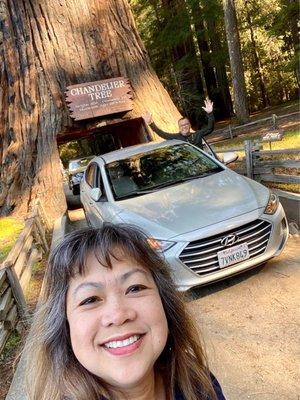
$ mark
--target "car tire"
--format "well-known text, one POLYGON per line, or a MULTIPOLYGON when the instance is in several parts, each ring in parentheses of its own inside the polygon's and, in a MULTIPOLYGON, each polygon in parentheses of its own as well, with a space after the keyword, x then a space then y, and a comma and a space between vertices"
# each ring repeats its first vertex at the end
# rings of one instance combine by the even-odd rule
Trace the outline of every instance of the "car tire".
POLYGON ((74 186, 72 190, 73 194, 74 195, 79 195, 80 193, 80 188, 76 186, 75 188, 74 186))

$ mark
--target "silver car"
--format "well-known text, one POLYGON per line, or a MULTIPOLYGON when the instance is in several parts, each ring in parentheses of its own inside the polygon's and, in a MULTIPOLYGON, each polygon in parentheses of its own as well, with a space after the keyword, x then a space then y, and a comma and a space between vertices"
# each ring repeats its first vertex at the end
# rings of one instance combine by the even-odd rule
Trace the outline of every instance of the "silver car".
POLYGON ((140 227, 151 237, 150 244, 157 250, 163 252, 173 271, 175 279, 180 290, 185 290, 219 280, 259 265, 280 254, 286 243, 288 236, 288 227, 284 211, 276 196, 268 188, 229 169, 214 157, 192 145, 178 140, 154 142, 125 148, 96 157, 89 163, 81 183, 81 199, 88 223, 98 228, 104 221, 130 223, 140 227))

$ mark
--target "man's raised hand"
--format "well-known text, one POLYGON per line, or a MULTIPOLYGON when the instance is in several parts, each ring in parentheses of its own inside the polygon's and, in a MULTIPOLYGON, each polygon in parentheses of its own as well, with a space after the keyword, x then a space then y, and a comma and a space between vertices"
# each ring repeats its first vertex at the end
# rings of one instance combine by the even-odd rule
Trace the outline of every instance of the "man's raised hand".
POLYGON ((206 98, 204 102, 205 106, 203 107, 202 107, 204 111, 206 111, 207 114, 211 113, 213 110, 213 103, 210 99, 206 98))

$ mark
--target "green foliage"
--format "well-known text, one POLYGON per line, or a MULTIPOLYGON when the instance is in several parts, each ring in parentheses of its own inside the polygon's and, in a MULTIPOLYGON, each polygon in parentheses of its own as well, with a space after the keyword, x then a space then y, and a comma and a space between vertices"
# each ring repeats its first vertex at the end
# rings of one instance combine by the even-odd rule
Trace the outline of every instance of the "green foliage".
POLYGON ((252 28, 256 50, 259 61, 260 71, 268 100, 269 105, 275 105, 291 99, 295 98, 297 84, 295 72, 295 55, 292 46, 288 45, 287 35, 291 36, 291 30, 286 18, 285 27, 286 32, 284 35, 277 26, 278 20, 282 21, 283 15, 287 18, 285 5, 283 0, 237 0, 237 7, 240 26, 240 34, 245 74, 249 103, 251 111, 255 111, 262 108, 261 94, 261 90, 258 77, 258 72, 255 66, 253 46, 253 42, 251 39, 250 28, 252 28), (251 22, 249 25, 249 18, 251 22))
MULTIPOLYGON (((131 5, 136 18, 137 26, 150 56, 154 68, 180 111, 195 120, 203 117, 200 104, 204 98, 202 82, 191 30, 191 21, 193 22, 204 68, 205 80, 219 114, 225 116, 224 106, 231 107, 228 103, 230 99, 225 96, 226 80, 222 79, 217 69, 224 65, 230 82, 230 69, 224 23, 222 0, 131 0, 131 5), (191 11, 192 21, 185 7, 186 3, 191 11)), ((267 104, 275 105, 297 97, 297 72, 299 68, 298 58, 299 44, 297 37, 298 3, 294 0, 236 0, 240 37, 248 98, 251 112, 262 108, 262 84, 264 88, 267 104), (257 69, 254 57, 254 43, 259 65, 257 69), (251 38, 250 26, 254 37, 251 38)))
POLYGON ((8 217, 4 218, 0 218, 0 262, 2 262, 5 258, 13 246, 18 236, 24 227, 24 224, 11 217, 8 217))
POLYGON ((1 351, 0 360, 0 364, 4 364, 7 359, 11 357, 15 350, 19 345, 21 343, 21 339, 22 339, 19 333, 16 330, 12 332, 8 339, 2 352, 1 351))
POLYGON ((59 148, 60 157, 63 163, 64 167, 68 167, 68 162, 69 160, 78 158, 93 154, 93 150, 91 148, 91 143, 86 139, 82 139, 77 141, 72 141, 62 145, 59 148))
POLYGON ((184 1, 172 0, 162 2, 158 0, 148 1, 144 1, 132 0, 131 4, 136 17, 137 26, 151 58, 152 63, 158 75, 182 114, 187 115, 191 118, 194 116, 194 120, 203 116, 203 113, 200 105, 204 98, 201 82, 199 68, 196 57, 191 30, 191 22, 184 1))

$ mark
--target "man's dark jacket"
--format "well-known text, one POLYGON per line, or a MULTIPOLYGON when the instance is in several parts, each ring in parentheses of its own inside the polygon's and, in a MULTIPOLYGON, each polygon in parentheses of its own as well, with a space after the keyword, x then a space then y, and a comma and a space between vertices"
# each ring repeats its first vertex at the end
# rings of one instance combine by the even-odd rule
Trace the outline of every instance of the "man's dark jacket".
POLYGON ((207 135, 211 133, 214 129, 214 123, 215 121, 213 113, 209 113, 208 115, 207 113, 208 121, 208 125, 192 133, 187 136, 183 135, 179 132, 180 133, 169 133, 162 131, 153 121, 150 125, 151 129, 159 136, 162 138, 167 140, 172 139, 178 139, 183 141, 188 142, 202 149, 202 138, 207 135))

